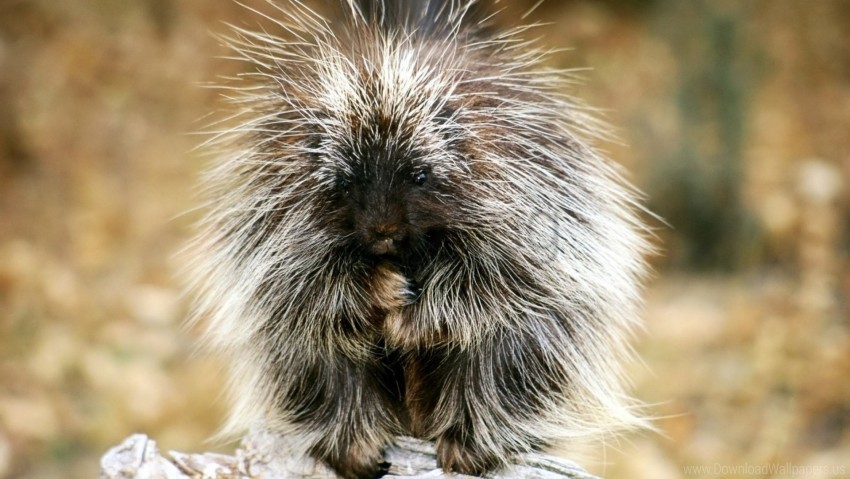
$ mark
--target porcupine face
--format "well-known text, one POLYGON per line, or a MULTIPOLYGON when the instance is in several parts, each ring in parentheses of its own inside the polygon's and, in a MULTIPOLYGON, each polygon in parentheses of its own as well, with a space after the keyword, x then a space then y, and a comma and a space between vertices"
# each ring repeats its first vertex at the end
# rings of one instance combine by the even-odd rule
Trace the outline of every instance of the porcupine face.
MULTIPOLYGON (((333 201, 338 210, 337 215, 341 232, 350 235, 363 252, 369 255, 398 257, 403 256, 425 240, 428 232, 441 226, 447 214, 434 200, 438 187, 438 180, 429 164, 429 159, 424 152, 412 151, 404 145, 393 145, 378 138, 357 138, 363 143, 360 151, 347 151, 343 153, 346 167, 336 173, 333 183, 333 201)), ((377 128, 377 135, 385 135, 377 128)))
MULTIPOLYGON (((330 208, 321 213, 322 223, 339 237, 347 239, 363 256, 374 258, 383 257, 402 261, 422 253, 435 236, 452 227, 458 213, 456 182, 459 168, 463 162, 461 156, 449 146, 445 104, 433 104, 433 95, 416 89, 410 90, 388 83, 393 81, 392 77, 406 73, 397 71, 398 65, 385 65, 387 69, 393 68, 392 74, 355 76, 344 87, 358 92, 354 97, 362 101, 348 103, 343 111, 333 111, 332 105, 319 105, 328 118, 321 122, 313 138, 314 163, 330 208)), ((363 61, 376 62, 371 57, 363 61)))

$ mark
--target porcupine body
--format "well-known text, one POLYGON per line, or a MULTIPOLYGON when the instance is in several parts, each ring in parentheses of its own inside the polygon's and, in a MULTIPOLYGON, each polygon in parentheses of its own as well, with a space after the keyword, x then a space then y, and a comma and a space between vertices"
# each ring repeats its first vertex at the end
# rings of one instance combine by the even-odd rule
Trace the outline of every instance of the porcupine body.
POLYGON ((217 141, 229 148, 207 178, 213 205, 197 242, 198 315, 208 317, 210 343, 227 357, 235 406, 231 426, 259 423, 270 430, 299 438, 307 451, 348 478, 374 477, 385 446, 396 434, 436 440, 438 462, 445 470, 476 474, 506 465, 520 453, 537 450, 560 439, 594 435, 642 423, 622 389, 619 364, 628 351, 627 340, 636 319, 646 246, 632 193, 611 164, 588 143, 604 131, 582 105, 563 94, 566 77, 541 66, 543 54, 521 38, 522 31, 487 31, 470 19, 469 4, 457 2, 374 2, 371 8, 346 3, 347 18, 329 24, 298 1, 278 5, 266 18, 288 32, 289 39, 237 28, 230 45, 253 69, 229 86, 242 124, 219 134, 217 141))

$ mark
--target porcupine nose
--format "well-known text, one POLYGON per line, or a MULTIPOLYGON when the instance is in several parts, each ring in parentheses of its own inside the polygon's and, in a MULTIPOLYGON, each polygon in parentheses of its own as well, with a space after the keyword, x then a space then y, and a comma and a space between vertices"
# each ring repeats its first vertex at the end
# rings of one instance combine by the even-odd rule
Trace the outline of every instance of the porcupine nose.
POLYGON ((395 254, 401 240, 405 237, 397 224, 388 223, 380 224, 373 227, 371 233, 372 240, 369 248, 371 252, 377 255, 395 254))

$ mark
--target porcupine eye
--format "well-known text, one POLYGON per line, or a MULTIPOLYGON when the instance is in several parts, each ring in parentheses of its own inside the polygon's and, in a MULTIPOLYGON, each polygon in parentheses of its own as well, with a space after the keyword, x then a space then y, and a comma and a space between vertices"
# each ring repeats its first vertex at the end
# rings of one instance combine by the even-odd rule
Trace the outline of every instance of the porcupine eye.
POLYGON ((340 175, 336 181, 336 187, 337 191, 340 195, 340 196, 344 198, 348 196, 350 192, 351 182, 349 178, 345 176, 340 175))
POLYGON ((415 185, 420 186, 424 185, 428 178, 428 174, 426 170, 422 169, 424 170, 420 170, 413 176, 413 181, 415 185))

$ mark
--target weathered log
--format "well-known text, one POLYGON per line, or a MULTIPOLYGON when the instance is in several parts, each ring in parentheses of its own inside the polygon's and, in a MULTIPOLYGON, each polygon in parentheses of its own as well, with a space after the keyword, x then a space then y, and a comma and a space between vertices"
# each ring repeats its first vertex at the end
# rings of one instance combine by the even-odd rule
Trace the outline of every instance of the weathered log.
MULTIPOLYGON (((189 454, 171 451, 168 457, 161 455, 152 439, 142 434, 131 435, 124 442, 108 451, 101 459, 101 479, 279 479, 287 478, 312 479, 333 479, 337 476, 325 466, 298 452, 297 445, 288 443, 286 439, 264 432, 255 432, 244 439, 233 456, 214 453, 189 454)), ((388 478, 423 478, 434 479, 445 478, 462 479, 470 476, 444 474, 437 466, 433 443, 402 436, 387 448, 385 459, 389 466, 388 478)), ((598 479, 571 461, 542 454, 526 454, 517 465, 485 476, 491 478, 564 479, 598 479)))

